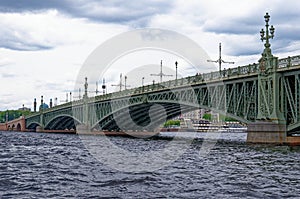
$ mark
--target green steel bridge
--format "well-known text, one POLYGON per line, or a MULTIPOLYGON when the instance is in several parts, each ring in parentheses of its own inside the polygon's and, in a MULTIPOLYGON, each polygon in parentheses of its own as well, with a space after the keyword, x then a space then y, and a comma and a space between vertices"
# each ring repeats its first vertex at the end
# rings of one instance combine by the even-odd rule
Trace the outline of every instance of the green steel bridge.
POLYGON ((46 109, 26 117, 26 129, 34 130, 37 126, 46 130, 54 130, 75 129, 79 125, 85 125, 88 129, 107 130, 143 130, 152 131, 168 119, 199 108, 212 110, 247 124, 250 132, 255 133, 268 137, 270 133, 277 132, 275 139, 284 139, 300 131, 300 55, 281 59, 272 55, 269 41, 274 35, 274 26, 269 27, 269 17, 267 13, 265 17, 267 31, 261 30, 262 41, 266 40, 264 50, 258 63, 251 64, 230 69, 192 76, 165 82, 153 84, 90 98, 85 94, 83 99, 46 109))
POLYGON ((179 79, 126 90, 119 92, 88 98, 87 96, 80 100, 63 104, 52 108, 41 111, 26 117, 26 129, 35 129, 36 125, 51 130, 76 129, 76 125, 81 124, 86 124, 92 128, 111 130, 126 130, 135 129, 138 125, 142 130, 145 126, 150 130, 156 126, 146 126, 150 123, 154 125, 160 124, 166 120, 166 116, 169 119, 184 113, 200 108, 207 109, 229 116, 247 124, 261 120, 286 124, 289 133, 300 131, 300 56, 295 56, 277 60, 278 59, 274 58, 275 67, 271 69, 264 69, 258 64, 251 64, 231 69, 192 76, 179 79), (150 121, 149 111, 152 106, 155 113, 150 121), (123 124, 124 129, 120 128, 115 120, 120 120, 123 124), (129 113, 134 123, 126 117, 129 113))

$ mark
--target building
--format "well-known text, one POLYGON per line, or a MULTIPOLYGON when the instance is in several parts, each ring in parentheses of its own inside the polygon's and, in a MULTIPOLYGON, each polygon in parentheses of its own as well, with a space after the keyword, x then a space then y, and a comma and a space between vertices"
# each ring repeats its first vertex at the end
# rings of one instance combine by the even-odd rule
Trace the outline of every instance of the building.
POLYGON ((17 110, 21 111, 31 111, 31 109, 24 106, 24 103, 22 107, 17 110))
POLYGON ((45 103, 44 103, 40 105, 39 108, 40 112, 42 110, 48 109, 50 107, 45 103))

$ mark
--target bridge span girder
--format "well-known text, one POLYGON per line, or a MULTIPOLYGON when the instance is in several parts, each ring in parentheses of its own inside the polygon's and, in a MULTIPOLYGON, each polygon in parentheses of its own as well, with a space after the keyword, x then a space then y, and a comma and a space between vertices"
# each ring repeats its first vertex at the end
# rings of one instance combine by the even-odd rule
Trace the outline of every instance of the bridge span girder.
MULTIPOLYGON (((259 119, 272 122, 272 115, 275 109, 277 119, 280 112, 281 121, 285 122, 288 132, 294 133, 300 131, 300 56, 289 58, 278 60, 278 66, 275 71, 270 71, 270 75, 265 75, 259 76, 260 69, 258 64, 249 65, 224 71, 220 74, 219 72, 193 76, 157 84, 140 87, 102 96, 80 100, 55 107, 26 117, 26 127, 34 126, 38 125, 44 128, 66 128, 71 125, 70 118, 76 118, 76 124, 86 124, 91 128, 117 128, 113 123, 113 119, 120 121, 128 122, 128 108, 130 111, 130 121, 131 118, 143 127, 148 125, 147 113, 147 109, 154 105, 161 106, 167 111, 158 110, 163 112, 159 114, 155 114, 156 117, 164 117, 168 118, 179 115, 184 112, 200 108, 209 109, 231 117, 248 124, 255 122, 259 119), (46 125, 56 117, 62 118, 54 124, 46 125), (262 103, 265 108, 261 109, 262 103), (276 87, 276 91, 271 91, 276 87), (269 110, 265 106, 269 106, 269 110), (66 122, 66 124, 60 124, 66 122)), ((156 121, 162 122, 166 119, 161 119, 156 121)))
POLYGON ((45 111, 30 118, 28 120, 41 121, 40 116, 43 115, 42 121, 44 129, 55 129, 74 128, 74 124, 84 124, 84 114, 89 119, 86 124, 92 128, 98 128, 102 130, 114 130, 118 129, 125 130, 137 130, 128 128, 138 127, 142 129, 146 128, 153 129, 172 117, 178 116, 184 113, 201 108, 208 109, 230 116, 246 123, 255 121, 257 111, 257 79, 252 77, 246 81, 240 82, 236 80, 225 80, 207 84, 202 82, 189 86, 170 89, 163 87, 156 91, 139 94, 128 95, 123 97, 116 97, 109 100, 101 100, 97 101, 95 98, 87 103, 87 111, 84 111, 84 103, 79 103, 51 111, 45 111), (71 118, 76 118, 75 122, 71 123, 71 118), (128 125, 133 119, 133 125, 128 125))

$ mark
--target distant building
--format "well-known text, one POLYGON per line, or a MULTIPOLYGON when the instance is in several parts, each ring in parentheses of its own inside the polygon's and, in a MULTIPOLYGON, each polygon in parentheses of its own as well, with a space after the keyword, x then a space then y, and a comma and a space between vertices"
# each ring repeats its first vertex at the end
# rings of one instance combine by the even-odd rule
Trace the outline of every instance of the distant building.
POLYGON ((24 103, 23 106, 17 110, 24 111, 31 111, 31 109, 24 106, 24 103))
POLYGON ((39 106, 39 107, 40 112, 43 108, 43 110, 50 108, 49 107, 46 103, 43 103, 43 104, 39 106))
POLYGON ((191 111, 183 114, 178 118, 193 119, 201 119, 203 116, 207 111, 204 109, 198 109, 193 111, 191 111))

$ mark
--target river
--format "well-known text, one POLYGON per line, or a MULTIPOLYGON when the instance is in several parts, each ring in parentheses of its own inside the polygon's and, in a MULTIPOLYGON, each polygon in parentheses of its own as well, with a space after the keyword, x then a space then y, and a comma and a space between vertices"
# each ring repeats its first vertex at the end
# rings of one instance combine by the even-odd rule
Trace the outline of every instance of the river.
MULTIPOLYGON (((85 143, 80 136, 76 135, 34 133, 0 132, 0 198, 283 198, 297 198, 300 194, 300 147, 257 145, 245 144, 246 134, 223 134, 216 140, 207 141, 201 133, 178 157, 162 167, 151 171, 123 171, 99 160, 92 152, 88 150, 85 143), (202 156, 198 153, 206 142, 212 144, 206 155, 202 156)), ((119 148, 129 151, 142 152, 161 149, 173 142, 170 135, 166 134, 162 137, 151 139, 136 139, 125 137, 113 137, 107 138, 119 148)), ((103 139, 98 136, 88 136, 91 140, 103 139)), ((98 153, 110 155, 106 149, 98 153)), ((182 140, 187 139, 182 136, 182 140)), ((137 167, 140 162, 136 162, 137 167)))

